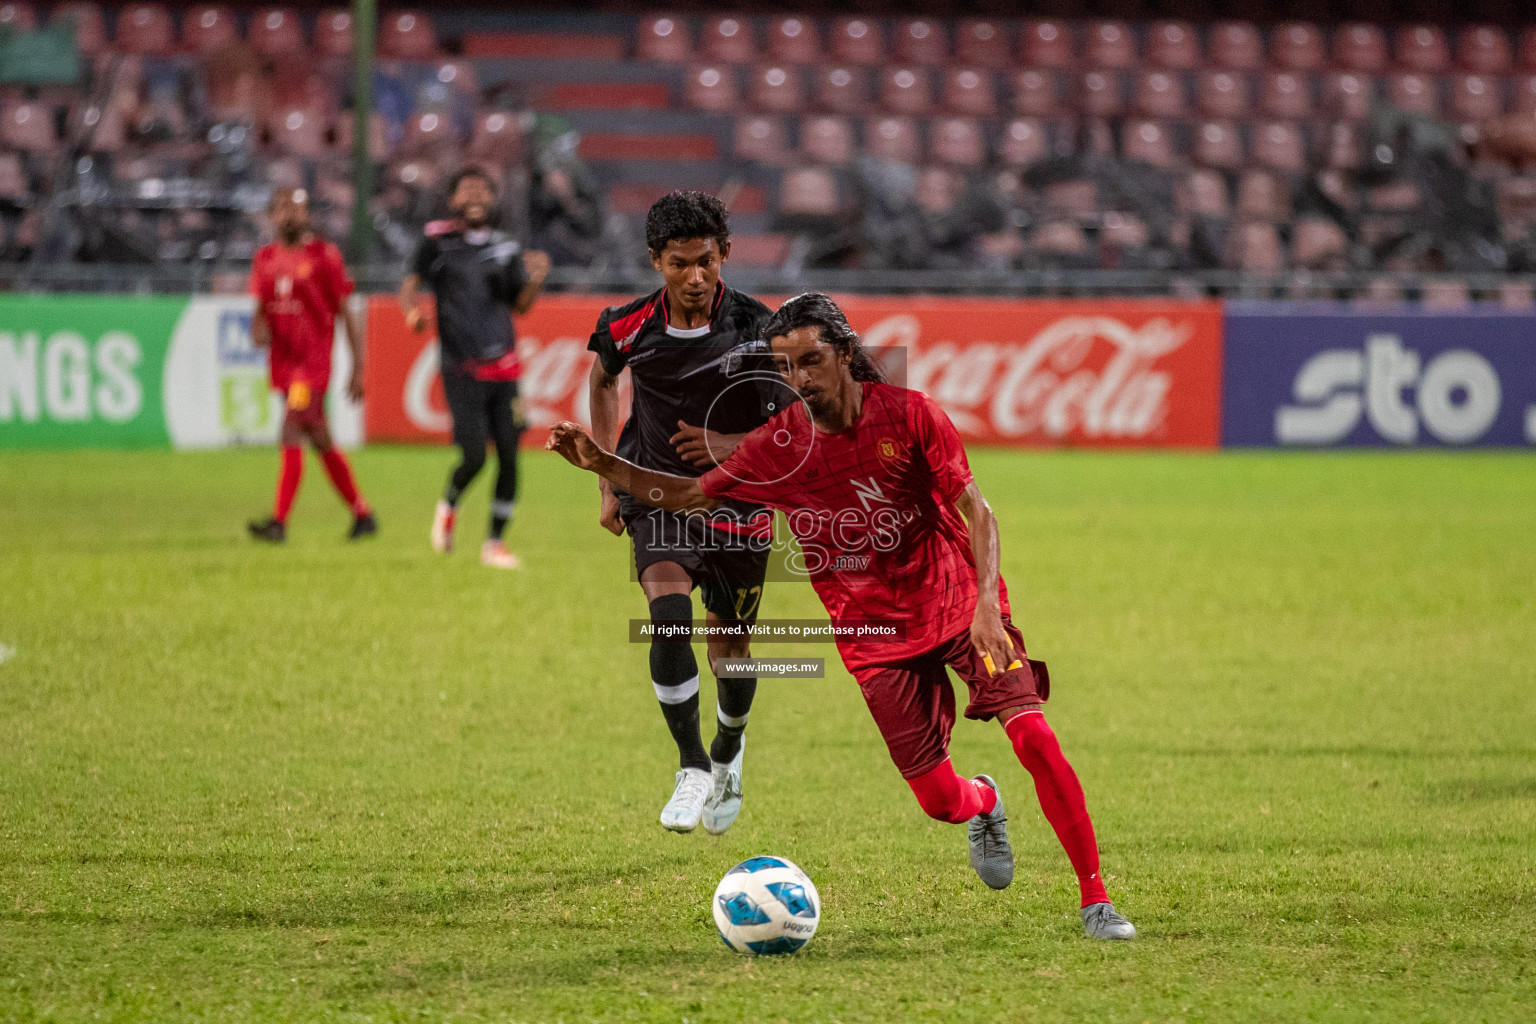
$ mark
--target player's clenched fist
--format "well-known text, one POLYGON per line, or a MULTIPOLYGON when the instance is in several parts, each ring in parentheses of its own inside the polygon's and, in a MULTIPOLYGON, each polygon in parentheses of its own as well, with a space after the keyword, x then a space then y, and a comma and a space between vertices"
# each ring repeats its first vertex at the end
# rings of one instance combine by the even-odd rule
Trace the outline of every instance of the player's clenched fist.
POLYGON ((584 429, 576 423, 565 421, 553 426, 545 445, 546 450, 556 452, 573 465, 586 470, 595 471, 603 454, 602 450, 584 429))

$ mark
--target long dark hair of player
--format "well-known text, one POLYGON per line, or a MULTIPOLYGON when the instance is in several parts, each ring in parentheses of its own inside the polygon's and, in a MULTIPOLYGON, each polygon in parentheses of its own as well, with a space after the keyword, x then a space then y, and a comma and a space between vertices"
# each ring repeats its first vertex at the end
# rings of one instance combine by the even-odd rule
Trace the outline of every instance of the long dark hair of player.
POLYGON ((850 326, 843 312, 830 297, 822 293, 810 292, 796 296, 786 301, 762 326, 759 336, 766 342, 774 338, 787 336, 792 331, 812 327, 819 328, 819 338, 828 343, 840 354, 850 354, 849 369, 854 380, 866 382, 886 382, 886 375, 864 347, 858 335, 850 326))

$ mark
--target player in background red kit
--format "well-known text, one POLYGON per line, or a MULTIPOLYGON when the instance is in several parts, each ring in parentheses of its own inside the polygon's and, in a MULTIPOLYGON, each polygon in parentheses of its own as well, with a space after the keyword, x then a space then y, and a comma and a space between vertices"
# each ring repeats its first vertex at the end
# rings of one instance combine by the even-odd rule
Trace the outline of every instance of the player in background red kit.
POLYGON ((986 884, 998 890, 1012 883, 1014 865, 999 788, 989 776, 961 777, 952 766, 947 749, 956 704, 945 666, 953 669, 971 691, 966 717, 999 720, 1020 762, 1033 777, 1041 808, 1068 855, 1078 878, 1084 931, 1094 939, 1134 939, 1136 929, 1111 905, 1100 874, 1097 842, 1080 783, 1042 712, 1050 688, 1045 663, 1029 660, 1000 575, 997 523, 971 474, 959 435, 945 413, 924 394, 886 384, 838 307, 823 294, 806 294, 787 301, 761 329, 794 395, 768 423, 748 433, 722 463, 696 479, 641 469, 605 451, 578 425, 564 422, 553 429, 546 447, 649 504, 675 511, 706 512, 727 496, 782 509, 803 551, 812 583, 835 624, 878 623, 896 627, 891 638, 872 642, 838 636, 840 655, 855 678, 895 762, 925 812, 940 821, 969 823, 970 863, 986 884))
POLYGON ((268 209, 278 240, 258 250, 253 260, 249 292, 257 302, 252 324, 253 344, 269 350, 270 386, 284 396, 286 412, 281 431, 281 466, 272 516, 266 520, 247 524, 253 538, 281 544, 286 538, 286 522, 303 473, 302 440, 307 437, 320 456, 330 480, 355 517, 348 539, 369 537, 377 533, 377 520, 358 490, 347 458, 333 444, 325 417, 324 400, 329 384, 336 317, 342 317, 353 363, 348 393, 355 402, 363 397, 363 364, 360 327, 347 302, 355 287, 337 247, 313 235, 305 191, 285 187, 274 190, 268 209))

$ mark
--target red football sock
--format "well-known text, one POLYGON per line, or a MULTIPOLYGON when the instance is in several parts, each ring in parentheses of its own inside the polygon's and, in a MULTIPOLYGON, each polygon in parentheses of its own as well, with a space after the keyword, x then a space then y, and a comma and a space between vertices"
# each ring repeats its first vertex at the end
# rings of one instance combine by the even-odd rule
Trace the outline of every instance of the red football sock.
POLYGON ((1109 900, 1099 872, 1099 854, 1095 835, 1080 782, 1061 750, 1057 738, 1041 712, 1024 712, 1010 719, 1005 728, 1021 763, 1033 777, 1042 811, 1056 833, 1072 864, 1078 878, 1083 906, 1109 900))
POLYGON ((331 448, 321 453, 323 463, 331 481, 343 499, 357 516, 366 515, 369 511, 369 506, 359 493, 349 462, 339 449, 331 448))
POLYGON ((297 446, 284 446, 281 450, 281 466, 272 518, 280 523, 285 523, 294 500, 299 488, 303 472, 303 450, 297 446))
POLYGON ((996 792, 983 783, 963 778, 956 773, 950 760, 946 758, 940 765, 921 775, 907 780, 921 807, 931 818, 952 823, 963 823, 978 814, 990 811, 996 805, 996 792))

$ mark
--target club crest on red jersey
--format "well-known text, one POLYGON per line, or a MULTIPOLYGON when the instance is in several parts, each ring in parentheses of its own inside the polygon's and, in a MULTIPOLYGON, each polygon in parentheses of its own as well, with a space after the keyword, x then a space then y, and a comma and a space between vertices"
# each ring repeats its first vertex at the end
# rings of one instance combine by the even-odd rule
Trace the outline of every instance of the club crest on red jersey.
POLYGON ((895 440, 889 437, 881 437, 877 443, 877 450, 880 457, 888 460, 897 458, 897 446, 895 440))

